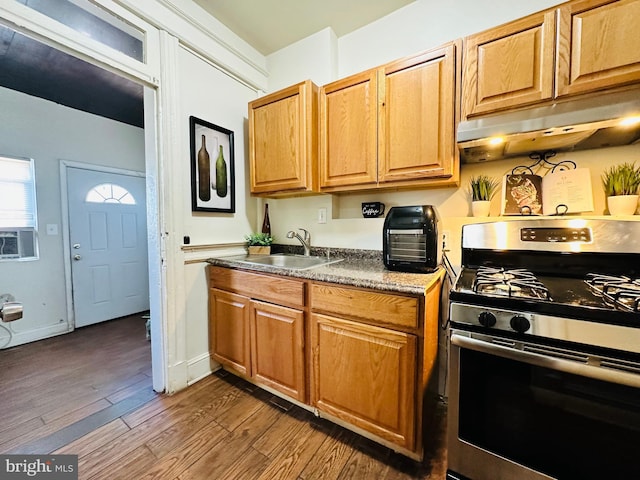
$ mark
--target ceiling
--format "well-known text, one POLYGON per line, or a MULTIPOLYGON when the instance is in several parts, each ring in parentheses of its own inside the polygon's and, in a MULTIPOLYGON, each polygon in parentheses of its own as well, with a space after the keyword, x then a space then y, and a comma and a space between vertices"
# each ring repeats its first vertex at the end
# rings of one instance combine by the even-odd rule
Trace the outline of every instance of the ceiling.
POLYGON ((0 26, 0 86, 54 102, 65 106, 143 128, 143 87, 133 82, 41 43, 6 27, 0 26))
POLYGON ((339 38, 355 30, 415 1, 412 0, 235 0, 193 0, 199 5, 261 53, 267 55, 319 31, 330 26, 339 38))
MULTIPOLYGON (((76 109, 139 127, 143 127, 143 87, 135 83, 48 46, 0 24, 0 86, 41 98, 76 109)), ((264 55, 271 53, 330 26, 339 38, 414 1, 409 0, 290 0, 193 0, 264 55)), ((58 0, 54 5, 48 0, 29 0, 30 6, 54 17, 64 17, 64 22, 92 25, 88 31, 98 30, 109 37, 101 40, 106 43, 128 41, 117 29, 105 28, 105 23, 65 0, 58 0)))

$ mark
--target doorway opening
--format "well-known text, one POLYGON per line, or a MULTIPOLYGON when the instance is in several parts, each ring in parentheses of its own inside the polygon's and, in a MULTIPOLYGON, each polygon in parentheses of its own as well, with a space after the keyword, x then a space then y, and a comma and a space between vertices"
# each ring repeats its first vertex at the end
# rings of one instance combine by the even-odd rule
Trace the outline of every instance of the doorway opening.
MULTIPOLYGON (((135 127, 142 128, 141 138, 144 145, 138 166, 146 196, 157 199, 159 194, 156 176, 158 167, 156 122, 157 96, 154 87, 134 77, 115 73, 121 71, 116 60, 108 71, 104 66, 106 56, 99 62, 83 55, 85 61, 54 47, 58 44, 20 27, 18 31, 4 24, 0 17, 0 38, 4 47, 0 62, 0 88, 20 91, 20 84, 30 88, 25 94, 52 102, 53 107, 60 109, 60 105, 135 127), (73 95, 80 97, 83 91, 89 95, 85 103, 81 97, 72 105, 65 101, 73 95), (15 85, 4 85, 4 79, 26 78, 30 79, 15 85), (73 86, 90 83, 90 90, 73 86), (145 182, 145 173, 154 179, 145 182), (130 115, 122 113, 127 109, 133 111, 130 115), (38 79, 42 79, 42 86, 36 85, 38 79), (111 110, 102 112, 103 107, 111 110)), ((56 302, 66 302, 67 320, 60 319, 53 336, 65 332, 64 321, 70 325, 68 331, 73 329, 75 316, 72 289, 72 274, 68 255, 73 245, 69 243, 67 201, 64 197, 67 193, 61 166, 51 164, 61 164, 61 158, 87 158, 71 147, 50 154, 35 156, 36 170, 46 167, 38 178, 38 199, 51 207, 47 215, 47 242, 61 242, 59 247, 50 249, 63 255, 63 259, 56 262, 65 272, 46 272, 37 275, 54 275, 64 279, 65 291, 56 296, 56 302), (57 232, 57 223, 63 224, 60 237, 52 238, 48 227, 57 232)), ((162 334, 162 282, 160 264, 158 206, 153 204, 142 217, 142 223, 155 226, 145 233, 144 243, 148 250, 146 267, 137 271, 132 263, 123 278, 134 272, 138 274, 144 270, 146 288, 152 290, 146 292, 147 310, 156 326, 152 328, 152 365, 154 390, 163 391, 165 387, 165 366, 162 334)), ((16 124, 24 121, 25 111, 17 105, 16 124)), ((124 163, 114 153, 112 168, 119 169, 124 163)), ((64 125, 67 119, 48 118, 47 121, 64 125)), ((36 327, 33 341, 45 338, 52 334, 40 335, 36 327)), ((104 137, 114 133, 108 130, 95 133, 104 137)), ((132 222, 132 215, 123 215, 121 219, 132 222)), ((35 140, 15 147, 28 148, 35 140)), ((109 142, 119 142, 115 135, 109 142)), ((131 233, 133 229, 127 228, 125 233, 131 233)), ((145 205, 144 197, 141 204, 145 205)))

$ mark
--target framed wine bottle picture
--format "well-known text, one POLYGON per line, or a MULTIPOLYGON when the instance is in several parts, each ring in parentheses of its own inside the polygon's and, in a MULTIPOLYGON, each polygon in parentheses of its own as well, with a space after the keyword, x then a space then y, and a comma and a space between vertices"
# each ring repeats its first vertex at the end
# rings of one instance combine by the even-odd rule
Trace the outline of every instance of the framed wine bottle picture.
POLYGON ((190 131, 192 211, 235 213, 234 145, 234 132, 190 115, 189 119, 190 131))

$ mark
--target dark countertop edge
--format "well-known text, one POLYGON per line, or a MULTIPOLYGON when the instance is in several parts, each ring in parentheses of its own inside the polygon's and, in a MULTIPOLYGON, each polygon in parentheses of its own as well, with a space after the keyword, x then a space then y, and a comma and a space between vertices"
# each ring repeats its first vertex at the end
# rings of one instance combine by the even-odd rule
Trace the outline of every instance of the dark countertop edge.
POLYGON ((443 272, 442 267, 432 273, 409 273, 390 271, 383 266, 381 254, 379 259, 370 258, 367 254, 364 259, 362 256, 350 256, 346 250, 337 251, 332 250, 332 254, 346 259, 341 262, 305 270, 297 270, 280 267, 244 263, 223 257, 211 258, 206 261, 212 265, 251 271, 260 272, 316 281, 326 282, 385 291, 418 295, 424 295, 426 288, 440 277, 443 272), (375 278, 383 275, 384 278, 375 278))

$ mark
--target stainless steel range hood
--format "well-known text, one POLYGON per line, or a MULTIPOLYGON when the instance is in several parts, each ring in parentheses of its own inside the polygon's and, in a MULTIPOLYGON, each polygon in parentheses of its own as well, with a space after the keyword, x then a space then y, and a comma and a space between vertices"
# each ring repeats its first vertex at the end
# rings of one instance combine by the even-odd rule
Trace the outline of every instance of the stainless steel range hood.
POLYGON ((564 101, 541 107, 535 107, 513 112, 489 115, 462 122, 458 126, 457 139, 461 160, 467 163, 488 161, 518 156, 525 156, 532 152, 539 152, 553 150, 557 152, 581 150, 632 144, 640 142, 640 121, 631 125, 621 125, 621 120, 633 117, 640 120, 640 89, 626 91, 564 101))

